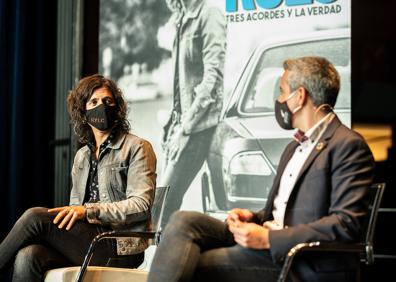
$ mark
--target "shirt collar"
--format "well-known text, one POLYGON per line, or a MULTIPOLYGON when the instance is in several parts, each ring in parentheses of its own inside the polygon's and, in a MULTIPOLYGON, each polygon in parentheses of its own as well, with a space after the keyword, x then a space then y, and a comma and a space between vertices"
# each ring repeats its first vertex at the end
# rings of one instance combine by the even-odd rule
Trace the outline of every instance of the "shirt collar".
POLYGON ((203 5, 203 1, 201 0, 192 0, 186 8, 185 8, 186 10, 182 12, 185 14, 185 18, 196 18, 198 15, 200 10, 203 5))
MULTIPOLYGON (((106 139, 100 146, 100 150, 102 150, 106 148, 107 147, 111 147, 112 144, 115 138, 115 134, 114 130, 112 130, 109 135, 106 139)), ((91 151, 94 152, 96 148, 96 145, 94 139, 87 144, 91 151)))
POLYGON ((312 143, 316 141, 321 135, 327 126, 333 119, 336 115, 332 112, 330 112, 306 132, 305 133, 300 130, 297 131, 294 135, 294 139, 301 144, 306 142, 307 140, 311 140, 312 143))

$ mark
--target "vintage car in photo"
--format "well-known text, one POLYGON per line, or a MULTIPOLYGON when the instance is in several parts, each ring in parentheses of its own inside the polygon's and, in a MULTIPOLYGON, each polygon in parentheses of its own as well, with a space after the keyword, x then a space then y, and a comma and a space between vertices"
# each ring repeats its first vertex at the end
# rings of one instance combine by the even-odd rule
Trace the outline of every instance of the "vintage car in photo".
POLYGON ((257 210, 264 207, 275 175, 281 154, 286 146, 292 139, 293 131, 287 131, 280 128, 276 121, 274 114, 274 103, 279 94, 279 80, 283 70, 282 62, 287 58, 315 55, 326 57, 335 65, 341 76, 341 88, 335 109, 336 113, 346 125, 350 125, 350 29, 318 30, 304 35, 289 36, 286 38, 264 42, 255 49, 247 63, 234 89, 225 102, 221 120, 216 130, 201 180, 203 211, 209 214, 220 215, 235 207, 246 208, 257 210))

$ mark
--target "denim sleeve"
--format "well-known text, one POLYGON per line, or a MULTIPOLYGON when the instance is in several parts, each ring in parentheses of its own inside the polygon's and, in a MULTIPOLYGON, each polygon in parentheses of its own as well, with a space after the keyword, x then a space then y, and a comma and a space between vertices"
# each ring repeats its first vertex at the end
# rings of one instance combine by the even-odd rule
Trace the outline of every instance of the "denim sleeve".
POLYGON ((149 142, 140 139, 140 141, 137 145, 132 147, 131 157, 128 169, 128 174, 126 194, 126 199, 116 202, 107 203, 103 202, 97 203, 89 203, 85 204, 87 211, 87 219, 90 223, 101 224, 110 224, 125 225, 133 222, 142 221, 149 217, 151 208, 153 202, 156 184, 156 157, 151 145, 149 142))
POLYGON ((183 123, 183 130, 186 134, 190 134, 192 132, 195 125, 206 112, 208 108, 215 100, 211 95, 216 95, 216 88, 223 86, 218 84, 223 82, 224 63, 225 59, 226 45, 226 21, 225 17, 220 10, 214 7, 210 7, 205 11, 201 12, 202 16, 202 30, 201 34, 202 38, 202 56, 204 72, 202 80, 199 84, 195 86, 194 91, 196 95, 190 109, 186 114, 185 120, 183 123))
POLYGON ((78 178, 77 176, 78 174, 78 167, 81 157, 81 153, 82 152, 78 151, 75 156, 71 172, 72 187, 70 195, 69 205, 72 206, 78 206, 82 204, 82 200, 79 191, 77 191, 77 184, 76 182, 78 178))

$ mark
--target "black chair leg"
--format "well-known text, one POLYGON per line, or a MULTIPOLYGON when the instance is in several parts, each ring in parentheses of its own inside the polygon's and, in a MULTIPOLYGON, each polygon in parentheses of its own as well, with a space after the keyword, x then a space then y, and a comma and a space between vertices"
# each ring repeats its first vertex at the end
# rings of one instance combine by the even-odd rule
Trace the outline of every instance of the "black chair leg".
POLYGON ((83 263, 81 267, 77 277, 76 282, 82 282, 88 266, 90 262, 97 244, 100 240, 109 235, 113 233, 114 232, 106 232, 96 236, 92 241, 84 259, 83 263))

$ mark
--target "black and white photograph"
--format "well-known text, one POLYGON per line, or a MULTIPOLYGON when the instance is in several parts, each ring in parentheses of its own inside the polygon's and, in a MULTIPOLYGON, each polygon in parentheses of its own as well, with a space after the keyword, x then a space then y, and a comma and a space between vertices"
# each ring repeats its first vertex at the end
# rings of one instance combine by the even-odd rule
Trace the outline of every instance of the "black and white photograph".
POLYGON ((396 1, 370 0, 0 0, 0 214, 0 282, 197 282, 308 282, 321 281, 354 282, 395 281, 396 246, 391 226, 396 214, 394 173, 396 169, 395 53, 396 31, 394 23, 396 1))
POLYGON ((342 88, 335 108, 343 122, 350 125, 351 105, 351 57, 350 2, 345 0, 327 5, 325 12, 321 4, 302 6, 281 6, 272 10, 243 10, 243 5, 239 5, 239 12, 226 12, 226 3, 239 1, 190 0, 137 1, 102 0, 100 8, 100 53, 99 70, 117 80, 131 109, 131 123, 134 131, 151 141, 158 154, 158 184, 172 186, 168 196, 163 219, 163 227, 173 212, 180 209, 201 211, 224 220, 228 210, 237 207, 259 209, 265 204, 283 149, 292 138, 291 132, 281 129, 275 121, 274 103, 279 95, 279 80, 283 70, 282 63, 285 59, 307 55, 324 56, 334 63, 341 76, 342 88))

